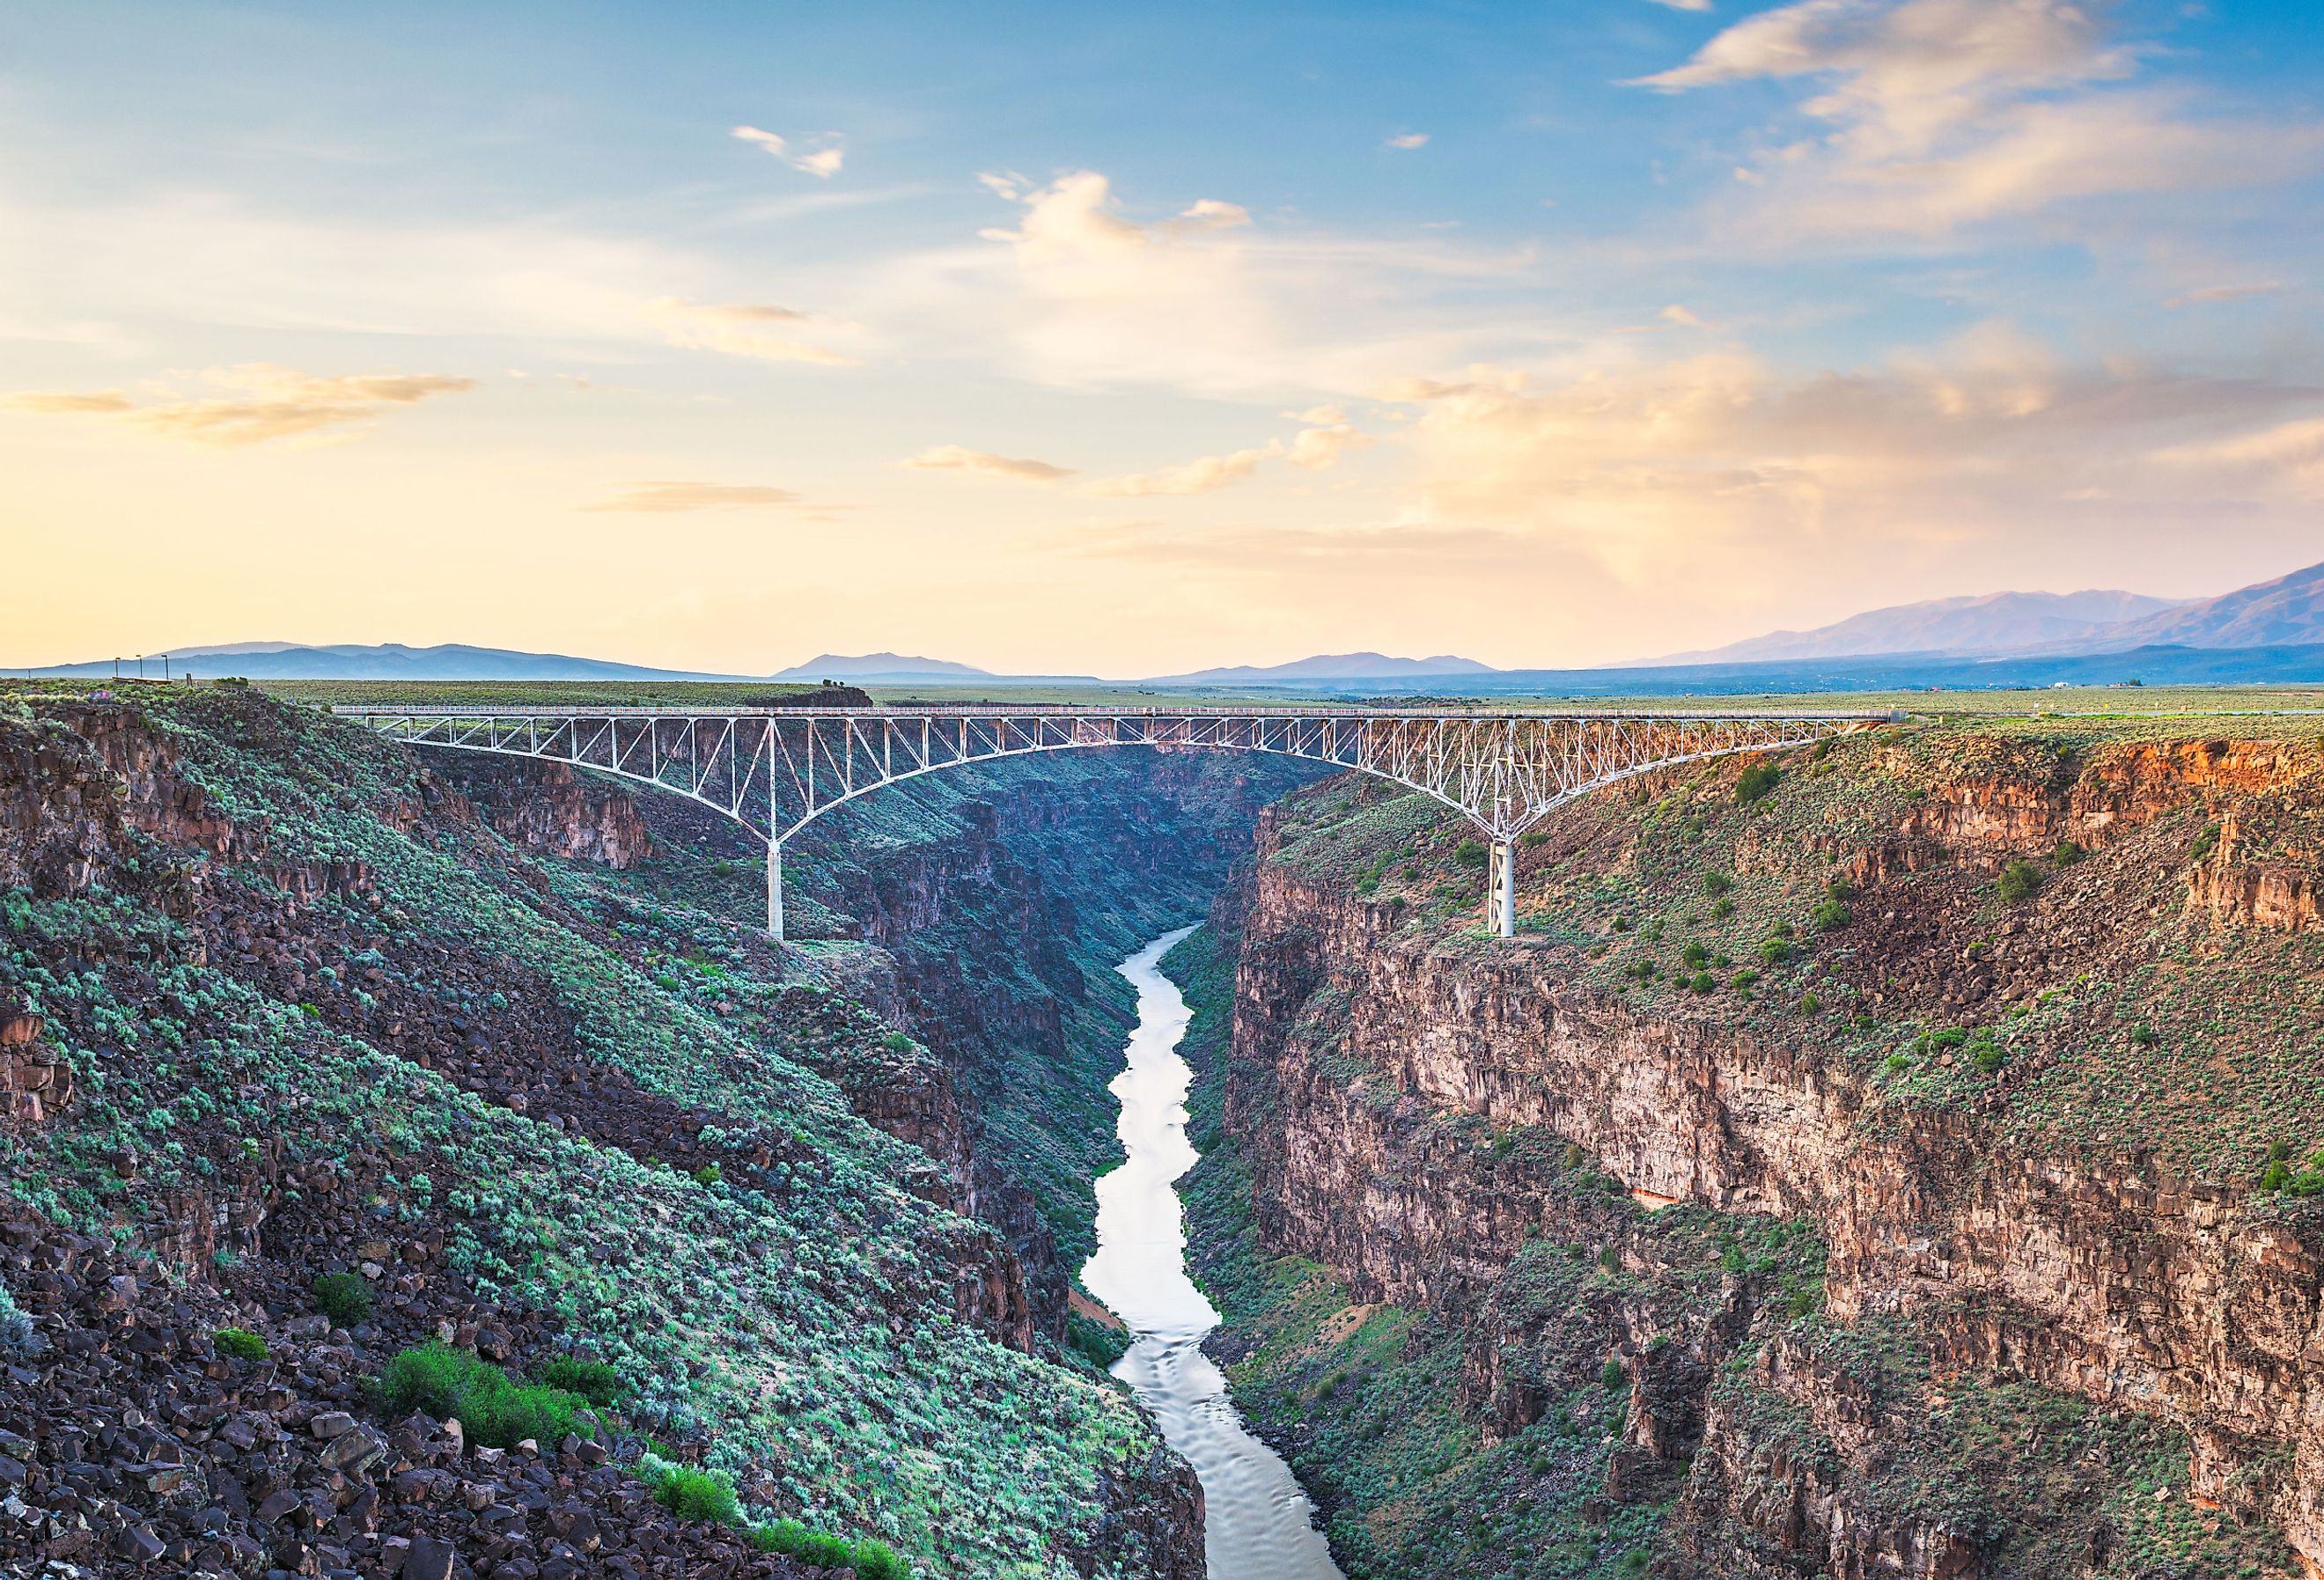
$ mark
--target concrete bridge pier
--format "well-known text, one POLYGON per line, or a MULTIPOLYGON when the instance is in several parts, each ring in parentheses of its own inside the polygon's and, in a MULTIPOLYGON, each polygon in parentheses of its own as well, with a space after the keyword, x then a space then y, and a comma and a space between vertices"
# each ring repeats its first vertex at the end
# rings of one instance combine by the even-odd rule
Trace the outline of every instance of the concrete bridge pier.
POLYGON ((1516 844, 1514 840, 1494 837, 1489 845, 1488 899, 1489 923, 1500 938, 1513 938, 1515 931, 1516 844))

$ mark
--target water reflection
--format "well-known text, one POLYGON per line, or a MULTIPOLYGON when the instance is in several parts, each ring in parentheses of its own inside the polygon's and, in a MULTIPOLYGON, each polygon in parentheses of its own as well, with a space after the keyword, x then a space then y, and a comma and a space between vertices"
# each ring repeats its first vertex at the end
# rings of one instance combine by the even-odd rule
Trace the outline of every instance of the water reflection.
POLYGON ((1183 1216, 1174 1185, 1198 1159, 1185 1133, 1185 1101, 1193 1074, 1176 1050, 1189 1017, 1178 990, 1156 969, 1161 956, 1193 929, 1159 938, 1119 968, 1138 993, 1139 1021, 1127 1043, 1128 1068, 1111 1086, 1121 1106, 1118 1131, 1128 1161, 1096 1182, 1098 1251, 1083 1269, 1083 1283, 1130 1326, 1136 1342, 1114 1370, 1154 1414, 1167 1440, 1189 1460, 1203 1484, 1207 1510, 1206 1550, 1211 1580, 1342 1580, 1313 1520, 1313 1507, 1281 1459, 1245 1428, 1228 1398, 1224 1378, 1198 1346, 1219 1316, 1185 1271, 1183 1216))

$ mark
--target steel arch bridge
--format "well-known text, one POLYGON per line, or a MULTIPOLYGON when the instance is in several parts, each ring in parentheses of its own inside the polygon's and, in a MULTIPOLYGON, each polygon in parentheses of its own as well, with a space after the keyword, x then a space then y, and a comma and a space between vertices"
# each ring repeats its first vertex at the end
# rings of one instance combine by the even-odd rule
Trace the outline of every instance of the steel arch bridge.
POLYGON ((1488 917, 1503 938, 1515 933, 1515 841, 1550 810, 1589 792, 1665 767, 1743 753, 1778 752, 1902 720, 1899 713, 1782 712, 1677 713, 1495 711, 1269 707, 1120 708, 992 706, 885 708, 544 708, 487 712, 475 708, 338 705, 332 712, 403 743, 566 762, 684 795, 742 824, 768 845, 768 931, 783 938, 781 845, 813 819, 870 791, 944 768, 1047 752, 1114 746, 1250 751, 1300 757, 1384 778, 1433 798, 1471 821, 1490 841, 1488 917))

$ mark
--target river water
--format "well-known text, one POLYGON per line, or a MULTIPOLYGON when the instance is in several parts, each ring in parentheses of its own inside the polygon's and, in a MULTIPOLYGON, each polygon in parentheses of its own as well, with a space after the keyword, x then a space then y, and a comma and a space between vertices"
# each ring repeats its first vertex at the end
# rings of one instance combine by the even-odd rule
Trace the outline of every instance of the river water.
POLYGON ((1183 1212, 1174 1185, 1198 1160, 1186 1134, 1185 1102, 1193 1073, 1176 1049, 1188 1024, 1189 1012, 1177 989, 1157 968, 1162 955, 1194 929, 1185 928, 1157 939, 1118 968, 1137 992, 1139 1018, 1127 1044, 1127 1068, 1110 1086, 1121 1106, 1118 1131, 1128 1161, 1096 1182, 1098 1251, 1083 1269, 1083 1284, 1126 1322, 1134 1336, 1133 1345, 1113 1370, 1154 1415, 1167 1440, 1191 1462, 1206 1496, 1206 1557, 1211 1580, 1342 1580, 1313 1520, 1314 1509, 1281 1458, 1246 1429, 1229 1399, 1224 1378, 1198 1345, 1220 1318, 1185 1271, 1183 1212))

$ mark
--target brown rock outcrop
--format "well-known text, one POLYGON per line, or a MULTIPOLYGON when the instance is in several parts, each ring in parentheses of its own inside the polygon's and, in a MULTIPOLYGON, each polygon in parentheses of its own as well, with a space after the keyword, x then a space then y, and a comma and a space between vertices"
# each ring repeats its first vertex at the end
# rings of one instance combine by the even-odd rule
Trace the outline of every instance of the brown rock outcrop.
MULTIPOLYGON (((1830 1250, 1828 1300, 1839 1319, 1944 1307, 1937 1341, 1946 1363, 2034 1381, 2183 1425, 2192 1440, 2191 1492, 2247 1513, 2270 1512, 2311 1562, 2324 1563, 2324 1221, 2304 1206, 2251 1198, 2246 1186, 2173 1175, 2129 1135, 2100 1152, 1997 1139, 2014 1071, 1981 1101, 1901 1108, 1861 1070, 1810 1037, 1780 1039, 1572 980, 1569 957, 1532 941, 1471 949, 1403 927, 1400 912, 1266 859, 1271 831, 1243 906, 1227 1119, 1252 1167, 1255 1208, 1268 1243, 1328 1262, 1362 1299, 1471 1309, 1535 1226, 1571 1234, 1523 1171, 1496 1167, 1427 1114, 1476 1115, 1497 1132, 1542 1127, 1585 1150, 1601 1169, 1645 1197, 1814 1219, 1830 1250)), ((2055 758, 1936 785, 1863 873, 1870 881, 1950 861, 1992 866, 2070 838, 2095 847, 2173 815, 2225 818, 2216 856, 2196 865, 2189 904, 2206 924, 2314 927, 2314 871, 2292 858, 2264 868, 2237 859, 2240 798, 2311 798, 2324 768, 2313 746, 2199 743, 2104 748, 2080 764, 2055 758)), ((1715 1415, 1704 1425, 1704 1475, 1724 1467, 1738 1500, 1775 1496, 1781 1507, 1744 1507, 1739 1518, 1806 1544, 1831 1575, 1981 1574, 1960 1532, 1852 1526, 1848 1487, 1812 1467, 1775 1464, 1715 1415)), ((1844 1407, 1803 1357, 1768 1352, 1764 1383, 1827 1413, 1844 1407)), ((1655 1434, 1632 1421, 1631 1442, 1650 1450, 1655 1434)), ((1471 1400, 1506 1397, 1480 1375, 1471 1400)))

